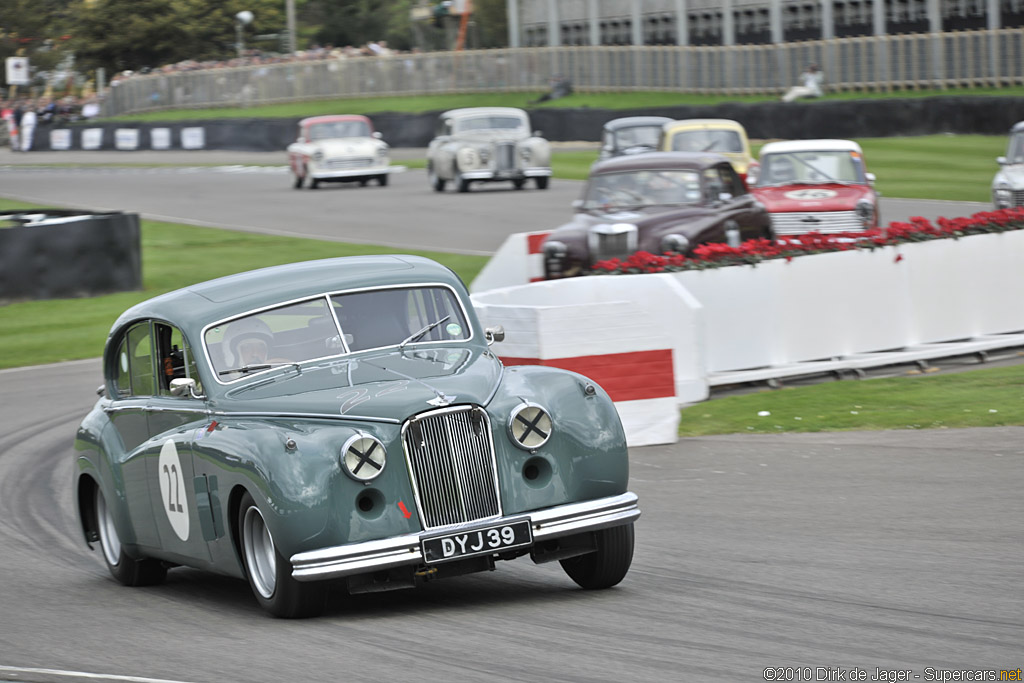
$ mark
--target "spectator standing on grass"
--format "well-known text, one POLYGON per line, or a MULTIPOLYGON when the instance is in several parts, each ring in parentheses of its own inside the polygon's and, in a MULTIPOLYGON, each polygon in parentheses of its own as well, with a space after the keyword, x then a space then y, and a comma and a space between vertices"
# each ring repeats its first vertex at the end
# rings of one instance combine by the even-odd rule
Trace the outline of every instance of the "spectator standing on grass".
POLYGON ((801 85, 791 87, 782 97, 782 101, 789 102, 802 98, 817 98, 823 96, 823 90, 822 86, 824 79, 824 74, 816 64, 810 64, 800 76, 801 85))

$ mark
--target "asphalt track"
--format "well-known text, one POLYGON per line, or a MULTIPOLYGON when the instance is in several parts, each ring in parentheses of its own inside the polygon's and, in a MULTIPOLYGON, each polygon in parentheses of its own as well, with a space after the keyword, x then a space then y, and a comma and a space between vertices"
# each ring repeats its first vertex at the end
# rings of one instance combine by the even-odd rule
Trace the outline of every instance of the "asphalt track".
MULTIPOLYGON (((0 680, 48 681, 405 681, 764 681, 767 667, 776 680, 856 680, 896 680, 894 671, 911 671, 902 680, 966 680, 953 671, 1015 670, 1024 665, 1024 428, 1005 428, 787 435, 740 435, 684 439, 674 445, 631 449, 631 485, 642 505, 633 570, 619 587, 596 594, 578 590, 556 565, 533 566, 527 558, 504 564, 494 573, 457 578, 409 591, 333 599, 324 618, 290 623, 263 616, 243 582, 178 568, 158 587, 131 590, 112 582, 97 551, 89 553, 77 532, 71 502, 74 430, 93 402, 101 374, 98 361, 92 360, 0 372, 0 680)), ((439 196, 427 190, 422 170, 399 174, 388 188, 329 187, 315 192, 290 190, 282 174, 219 171, 127 173, 82 169, 0 169, 0 196, 34 195, 44 204, 116 208, 202 219, 201 206, 223 204, 239 227, 276 207, 299 212, 298 230, 311 230, 307 214, 335 213, 335 240, 360 234, 354 217, 371 204, 398 238, 487 250, 501 234, 492 222, 480 222, 481 241, 472 247, 459 243, 483 214, 504 225, 521 221, 492 205, 524 207, 526 197, 567 212, 571 183, 556 180, 549 192, 498 190, 439 196), (184 194, 164 206, 160 198, 177 191, 184 194), (154 200, 147 209, 139 192, 154 200)))

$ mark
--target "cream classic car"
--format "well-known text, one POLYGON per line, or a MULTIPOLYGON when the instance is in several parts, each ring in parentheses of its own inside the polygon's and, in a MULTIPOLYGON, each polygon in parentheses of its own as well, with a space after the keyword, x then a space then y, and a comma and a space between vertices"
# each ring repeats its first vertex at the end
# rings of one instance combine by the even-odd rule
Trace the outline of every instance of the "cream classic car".
POLYGON ((539 131, 531 132, 529 117, 525 111, 513 108, 483 107, 457 109, 444 112, 439 119, 435 137, 429 144, 427 152, 427 169, 430 185, 440 193, 450 180, 460 192, 468 192, 471 182, 511 181, 515 189, 522 189, 528 179, 532 178, 538 189, 547 189, 552 172, 550 166, 550 146, 539 131))
POLYGON ((296 189, 302 188, 308 177, 310 189, 316 189, 321 182, 359 182, 363 187, 373 178, 382 186, 387 185, 389 169, 389 148, 368 118, 360 115, 329 115, 304 118, 299 123, 299 131, 297 141, 288 146, 287 151, 296 189))

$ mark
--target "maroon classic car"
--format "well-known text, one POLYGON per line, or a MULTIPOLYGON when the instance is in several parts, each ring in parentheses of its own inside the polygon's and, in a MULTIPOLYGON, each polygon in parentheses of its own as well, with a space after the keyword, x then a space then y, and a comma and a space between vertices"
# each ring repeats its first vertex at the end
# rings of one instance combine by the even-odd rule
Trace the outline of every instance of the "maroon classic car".
POLYGON ((766 210, 747 190, 742 180, 726 158, 718 154, 682 152, 652 152, 608 159, 594 164, 581 198, 574 202, 576 213, 572 220, 553 231, 542 245, 546 279, 552 279, 585 274, 593 264, 615 257, 625 258, 637 251, 690 254, 696 245, 711 242, 723 242, 735 245, 748 239, 771 236, 769 218, 766 210))

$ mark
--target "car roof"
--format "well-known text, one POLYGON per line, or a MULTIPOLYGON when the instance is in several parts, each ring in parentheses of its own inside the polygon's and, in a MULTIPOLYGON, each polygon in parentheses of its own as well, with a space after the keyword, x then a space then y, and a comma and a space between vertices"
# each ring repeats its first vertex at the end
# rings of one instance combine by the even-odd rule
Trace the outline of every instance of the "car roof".
POLYGON ((703 152, 650 152, 638 154, 614 157, 597 162, 591 167, 590 176, 601 174, 639 170, 702 170, 724 162, 729 163, 727 158, 719 154, 703 152))
POLYGON ((791 140, 766 143, 761 149, 760 153, 762 157, 767 154, 809 151, 849 151, 862 152, 860 145, 852 140, 834 139, 815 139, 813 140, 791 140))
POLYGON ((198 330, 207 324, 255 310, 331 292, 360 288, 433 282, 451 285, 461 292, 465 287, 449 268, 429 259, 411 255, 375 255, 332 258, 286 264, 235 274, 196 284, 152 298, 128 309, 115 322, 112 333, 132 321, 147 318, 166 320, 179 326, 184 330, 198 330))
POLYGON ((441 114, 441 118, 459 118, 465 116, 500 115, 526 116, 526 112, 522 109, 507 107, 475 107, 471 108, 459 108, 446 111, 441 114))
POLYGON ((674 120, 668 117, 656 116, 633 116, 629 117, 622 117, 610 120, 604 123, 604 128, 608 130, 617 130, 621 128, 625 128, 639 126, 661 126, 674 120))
POLYGON ((346 114, 342 115, 321 115, 304 118, 300 120, 300 125, 306 126, 316 123, 320 123, 340 121, 356 120, 365 121, 370 124, 370 119, 363 115, 346 114))
POLYGON ((745 136, 746 132, 740 123, 734 120, 728 119, 702 118, 697 118, 693 119, 688 119, 676 120, 665 124, 665 130, 674 132, 680 130, 705 128, 706 129, 721 129, 736 130, 742 132, 745 136))

